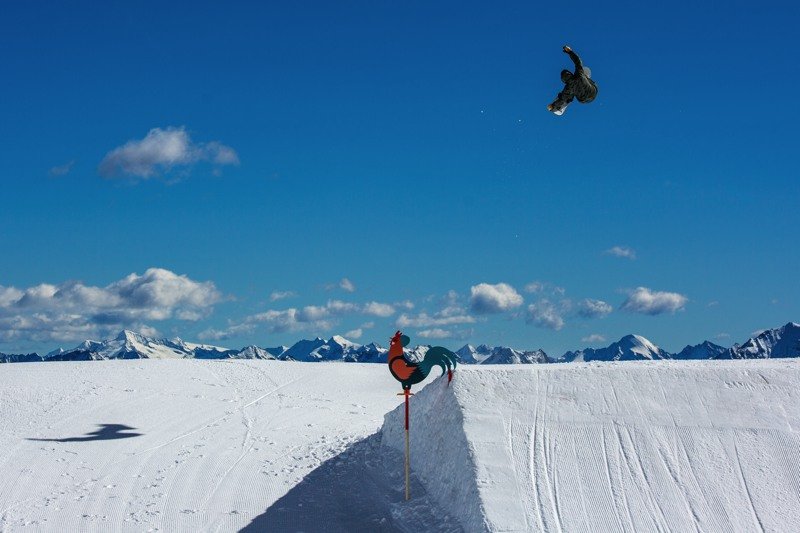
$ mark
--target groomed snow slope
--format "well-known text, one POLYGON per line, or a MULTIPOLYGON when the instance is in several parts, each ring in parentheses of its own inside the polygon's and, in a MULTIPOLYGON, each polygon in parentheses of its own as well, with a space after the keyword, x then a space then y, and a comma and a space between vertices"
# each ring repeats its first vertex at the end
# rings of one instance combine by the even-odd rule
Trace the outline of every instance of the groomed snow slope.
MULTIPOLYGON (((402 501, 400 480, 373 474, 375 482, 366 484, 364 460, 376 456, 374 435, 381 425, 384 414, 401 401, 394 395, 399 387, 384 365, 318 364, 261 361, 136 360, 4 365, 0 368, 0 531, 84 532, 89 531, 237 531, 252 525, 253 531, 319 531, 323 526, 332 531, 393 531, 394 503, 402 501)), ((431 522, 422 512, 408 518, 424 525, 431 522)))
POLYGON ((449 388, 444 379, 432 380, 412 398, 412 501, 402 501, 402 413, 397 384, 383 365, 289 363, 272 361, 140 360, 0 366, 0 531, 482 531, 800 531, 800 360, 610 363, 460 368, 449 388))
MULTIPOLYGON (((433 382, 412 398, 411 436, 412 464, 421 483, 443 508, 451 510, 466 531, 800 531, 800 360, 683 362, 679 361, 460 368, 449 388, 443 379, 433 382)), ((387 414, 381 441, 400 451, 403 446, 402 406, 387 414)))

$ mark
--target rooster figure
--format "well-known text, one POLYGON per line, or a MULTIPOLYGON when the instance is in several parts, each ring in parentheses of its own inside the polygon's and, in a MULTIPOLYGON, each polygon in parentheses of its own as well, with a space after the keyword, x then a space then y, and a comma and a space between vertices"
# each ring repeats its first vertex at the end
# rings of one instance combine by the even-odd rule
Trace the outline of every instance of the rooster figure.
POLYGON ((452 377, 452 372, 456 365, 456 357, 454 353, 440 346, 430 348, 426 353, 422 361, 418 362, 409 361, 405 356, 403 348, 409 344, 411 338, 397 331, 391 340, 388 356, 388 363, 390 371, 395 378, 400 381, 404 390, 410 390, 411 386, 421 382, 427 377, 434 366, 441 366, 443 375, 446 371, 448 375, 448 383, 452 377))

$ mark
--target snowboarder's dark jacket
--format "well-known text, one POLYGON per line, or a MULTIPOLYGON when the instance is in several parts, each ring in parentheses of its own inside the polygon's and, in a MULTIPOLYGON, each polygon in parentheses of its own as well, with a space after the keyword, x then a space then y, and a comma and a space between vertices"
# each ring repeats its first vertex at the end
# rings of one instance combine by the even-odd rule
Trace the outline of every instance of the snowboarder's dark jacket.
POLYGON ((561 78, 565 85, 564 89, 560 92, 552 105, 556 109, 561 109, 573 101, 573 97, 582 103, 588 103, 594 100, 598 91, 596 84, 589 76, 591 72, 585 69, 579 56, 569 48, 567 53, 575 64, 575 72, 573 73, 566 69, 561 72, 561 78))

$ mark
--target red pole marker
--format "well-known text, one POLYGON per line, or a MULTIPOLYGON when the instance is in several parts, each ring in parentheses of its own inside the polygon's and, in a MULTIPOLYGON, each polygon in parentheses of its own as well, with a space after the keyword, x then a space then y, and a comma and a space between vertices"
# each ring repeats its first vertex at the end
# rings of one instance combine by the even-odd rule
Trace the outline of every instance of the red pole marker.
POLYGON ((410 454, 409 431, 409 403, 410 389, 404 389, 405 403, 405 455, 406 459, 405 464, 405 499, 407 502, 410 498, 410 481, 409 477, 410 473, 410 454))
POLYGON ((407 433, 409 429, 409 403, 410 389, 405 389, 404 391, 405 403, 405 429, 407 433))
POLYGON ((412 394, 409 389, 404 389, 403 393, 398 393, 398 395, 403 395, 405 404, 405 499, 406 501, 410 499, 410 450, 409 427, 409 399, 412 394))
POLYGON ((404 395, 405 411, 405 499, 410 500, 410 462, 409 413, 410 409, 409 402, 409 397, 413 395, 410 391, 412 385, 422 382, 426 378, 433 367, 438 366, 448 373, 448 387, 453 375, 452 369, 456 366, 456 357, 454 353, 440 346, 428 348, 422 361, 410 360, 405 357, 404 347, 410 343, 410 338, 398 330, 390 340, 390 345, 387 358, 389 369, 393 377, 402 383, 403 391, 397 395, 404 395))

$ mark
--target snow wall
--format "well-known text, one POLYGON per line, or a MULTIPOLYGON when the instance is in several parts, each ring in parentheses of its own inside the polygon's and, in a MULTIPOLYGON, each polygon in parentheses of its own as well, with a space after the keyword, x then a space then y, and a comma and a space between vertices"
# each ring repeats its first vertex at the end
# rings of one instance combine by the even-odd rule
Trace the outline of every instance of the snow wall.
MULTIPOLYGON (((449 387, 443 377, 429 383, 411 399, 411 471, 433 498, 459 520, 465 531, 800 531, 800 360, 602 363, 459 368, 449 387)), ((402 451, 404 447, 403 405, 385 415, 381 443, 402 451)))

